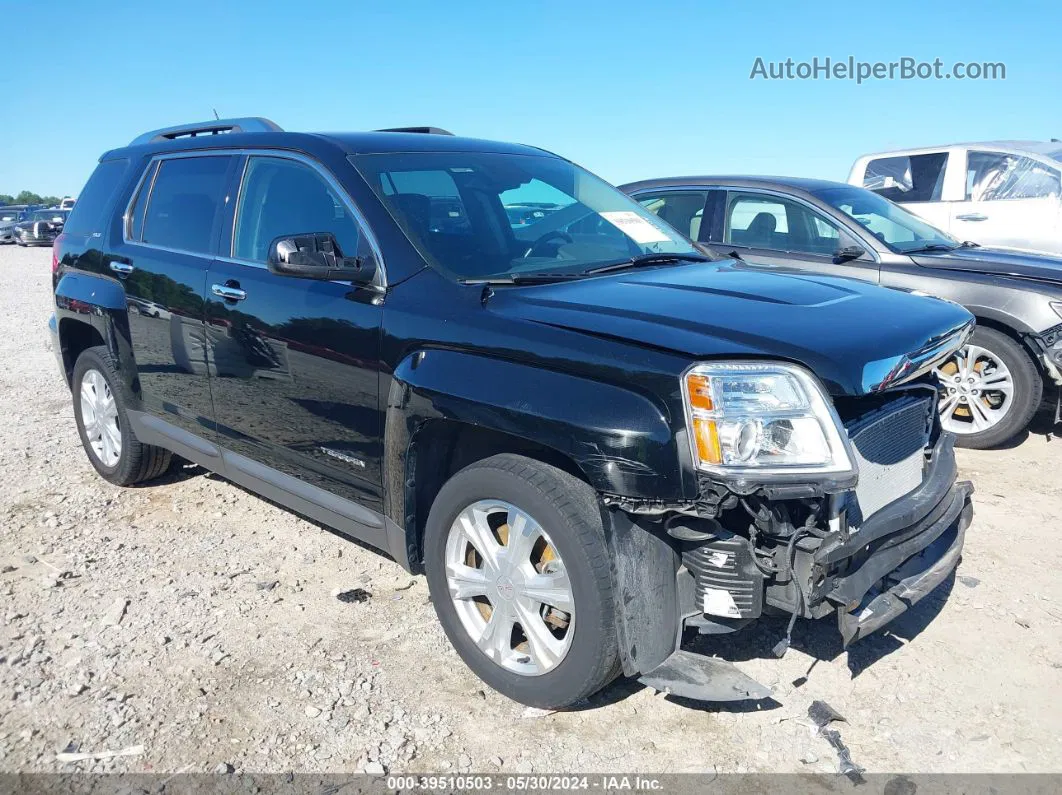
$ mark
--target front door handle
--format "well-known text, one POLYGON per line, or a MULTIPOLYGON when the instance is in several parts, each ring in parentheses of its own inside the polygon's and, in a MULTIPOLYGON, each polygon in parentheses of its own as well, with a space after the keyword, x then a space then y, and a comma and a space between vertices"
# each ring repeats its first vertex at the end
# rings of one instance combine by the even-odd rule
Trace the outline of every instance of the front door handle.
POLYGON ((979 213, 967 213, 955 216, 958 220, 978 222, 989 219, 986 215, 979 213))
POLYGON ((214 294, 226 300, 233 301, 239 301, 243 300, 247 297, 245 291, 237 287, 233 287, 226 284, 213 284, 211 289, 214 294))
POLYGON ((120 276, 128 276, 134 271, 134 267, 130 264, 118 261, 112 261, 108 264, 111 270, 120 276))

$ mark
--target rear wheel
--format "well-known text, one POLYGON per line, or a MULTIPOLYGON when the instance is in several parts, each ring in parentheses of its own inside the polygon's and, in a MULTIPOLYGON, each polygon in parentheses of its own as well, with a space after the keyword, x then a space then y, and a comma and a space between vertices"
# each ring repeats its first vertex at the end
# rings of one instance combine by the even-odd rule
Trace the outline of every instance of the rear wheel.
POLYGON ((97 346, 86 350, 76 360, 72 382, 74 412, 79 434, 90 461, 99 474, 113 484, 125 486, 157 478, 168 470, 173 456, 169 450, 140 443, 132 432, 128 418, 129 400, 105 346, 97 346))
POLYGON ((987 327, 977 327, 968 344, 937 369, 942 391, 940 406, 941 421, 944 428, 956 434, 958 446, 981 449, 993 447, 1007 441, 1027 426, 1041 401, 1043 387, 1042 380, 1033 361, 1020 344, 1002 332, 987 327))
POLYGON ((433 603, 448 638, 469 667, 492 688, 521 703, 544 708, 565 707, 599 690, 619 673, 609 561, 596 495, 588 485, 562 470, 519 456, 504 453, 466 467, 443 486, 429 513, 425 538, 426 572, 433 603))

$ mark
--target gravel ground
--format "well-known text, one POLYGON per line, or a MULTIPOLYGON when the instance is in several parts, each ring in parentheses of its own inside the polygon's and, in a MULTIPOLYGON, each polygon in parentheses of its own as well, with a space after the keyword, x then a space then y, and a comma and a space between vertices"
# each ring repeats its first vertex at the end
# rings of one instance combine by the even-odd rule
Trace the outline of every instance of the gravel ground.
POLYGON ((738 635, 697 643, 774 688, 776 703, 750 707, 687 704, 619 681, 579 709, 544 715, 516 704, 485 688, 459 661, 436 622, 423 578, 410 578, 394 563, 198 468, 188 467, 147 488, 112 488, 93 472, 77 440, 69 394, 44 343, 49 303, 49 250, 8 247, 0 251, 0 390, 7 417, 0 431, 0 771, 167 771, 612 772, 837 772, 837 757, 825 740, 812 734, 805 714, 812 700, 823 699, 848 719, 837 726, 855 761, 872 772, 1005 772, 1062 770, 1062 590, 1058 516, 1062 501, 1062 442, 1033 434, 1008 450, 959 453, 962 474, 976 483, 975 516, 958 576, 883 633, 843 652, 832 621, 798 624, 792 650, 779 662, 768 651, 783 632, 783 624, 768 620, 738 635), (99 761, 61 762, 57 752, 118 752, 129 754, 99 761))

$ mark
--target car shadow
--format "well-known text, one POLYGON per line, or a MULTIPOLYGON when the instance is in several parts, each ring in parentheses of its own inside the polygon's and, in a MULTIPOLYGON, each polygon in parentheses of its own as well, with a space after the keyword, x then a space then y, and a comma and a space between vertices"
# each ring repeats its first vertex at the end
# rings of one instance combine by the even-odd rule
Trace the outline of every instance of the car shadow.
POLYGON ((1023 444, 1032 436, 1041 436, 1049 438, 1060 435, 1058 431, 1062 430, 1062 424, 1056 423, 1056 407, 1053 401, 1045 400, 1038 409, 1027 427, 1011 438, 989 449, 998 450, 1009 450, 1017 448, 1023 444))

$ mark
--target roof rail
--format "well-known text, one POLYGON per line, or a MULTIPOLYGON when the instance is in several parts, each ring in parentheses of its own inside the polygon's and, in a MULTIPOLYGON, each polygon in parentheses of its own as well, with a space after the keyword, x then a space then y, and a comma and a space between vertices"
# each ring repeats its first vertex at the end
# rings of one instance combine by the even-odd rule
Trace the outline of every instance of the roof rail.
POLYGON ((442 135, 453 136, 454 134, 444 129, 430 126, 415 126, 413 127, 387 128, 376 130, 378 132, 388 132, 411 133, 442 135))
POLYGON ((247 117, 243 118, 222 119, 181 125, 149 131, 135 138, 129 145, 133 146, 172 140, 183 137, 196 137, 202 135, 214 135, 228 133, 251 132, 283 132, 282 128, 273 121, 259 117, 247 117))

